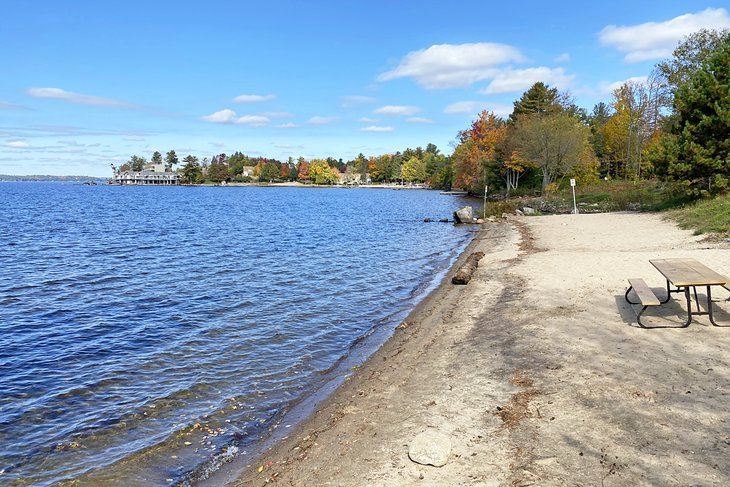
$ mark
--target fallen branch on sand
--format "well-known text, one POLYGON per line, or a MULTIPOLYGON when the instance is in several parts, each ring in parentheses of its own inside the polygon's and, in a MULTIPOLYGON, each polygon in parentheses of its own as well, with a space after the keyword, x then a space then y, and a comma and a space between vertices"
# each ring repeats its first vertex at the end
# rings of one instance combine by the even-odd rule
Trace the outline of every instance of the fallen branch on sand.
POLYGON ((468 256, 466 261, 456 272, 452 279, 452 284, 466 284, 470 281, 473 274, 478 266, 478 262, 485 256, 484 252, 475 252, 468 256))

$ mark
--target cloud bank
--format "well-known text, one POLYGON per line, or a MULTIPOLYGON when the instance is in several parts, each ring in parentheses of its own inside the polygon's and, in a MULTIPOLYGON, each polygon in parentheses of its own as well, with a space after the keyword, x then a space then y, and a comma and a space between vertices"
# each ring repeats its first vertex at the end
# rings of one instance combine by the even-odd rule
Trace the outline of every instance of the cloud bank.
POLYGON ((420 85, 428 89, 438 89, 460 87, 467 87, 476 82, 493 77, 498 66, 508 63, 524 61, 524 57, 517 48, 508 45, 496 43, 470 43, 457 45, 449 44, 434 45, 428 48, 408 53, 396 68, 381 74, 378 78, 379 81, 388 81, 403 78, 411 78, 420 85))
POLYGON ((621 26, 611 25, 607 26, 598 33, 599 40, 603 45, 615 48, 620 52, 625 53, 624 60, 630 63, 652 60, 670 57, 675 47, 686 36, 703 28, 710 29, 730 29, 730 16, 724 8, 709 8, 699 12, 682 15, 663 22, 648 22, 632 26, 621 26))

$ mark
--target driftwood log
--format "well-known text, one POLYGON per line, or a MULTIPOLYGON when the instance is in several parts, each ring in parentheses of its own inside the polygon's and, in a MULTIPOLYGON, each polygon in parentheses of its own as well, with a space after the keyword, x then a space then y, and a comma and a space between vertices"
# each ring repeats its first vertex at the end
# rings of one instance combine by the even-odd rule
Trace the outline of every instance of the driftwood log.
POLYGON ((452 278, 452 284, 467 284, 471 279, 473 274, 478 266, 478 262, 485 256, 484 252, 473 252, 460 267, 452 278))

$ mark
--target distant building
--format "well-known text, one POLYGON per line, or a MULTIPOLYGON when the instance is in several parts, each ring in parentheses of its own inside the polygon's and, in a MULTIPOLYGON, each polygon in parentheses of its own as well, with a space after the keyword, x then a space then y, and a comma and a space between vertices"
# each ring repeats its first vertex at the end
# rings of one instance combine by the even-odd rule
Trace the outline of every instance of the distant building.
POLYGON ((243 166, 242 171, 242 176, 244 176, 253 177, 255 168, 254 166, 243 166))
POLYGON ((114 183, 122 185, 180 185, 180 176, 176 173, 169 171, 165 171, 164 165, 158 164, 159 165, 149 164, 141 171, 125 171, 114 175, 114 183))

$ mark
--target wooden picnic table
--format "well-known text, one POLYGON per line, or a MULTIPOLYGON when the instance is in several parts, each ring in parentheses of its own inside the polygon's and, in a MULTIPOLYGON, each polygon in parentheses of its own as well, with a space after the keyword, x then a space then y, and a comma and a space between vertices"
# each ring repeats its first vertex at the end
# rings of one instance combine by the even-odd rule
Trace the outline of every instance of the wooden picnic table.
POLYGON ((684 293, 687 304, 688 316, 685 327, 691 323, 693 316, 702 315, 708 315, 710 322, 715 326, 719 326, 714 320, 711 293, 711 286, 720 286, 727 287, 728 279, 693 258, 674 258, 666 259, 649 260, 651 264, 665 277, 667 285, 667 298, 660 303, 668 303, 672 293, 684 293), (702 311, 697 293, 697 287, 706 287, 706 311, 702 311), (692 309, 690 289, 693 289, 696 312, 692 309))

